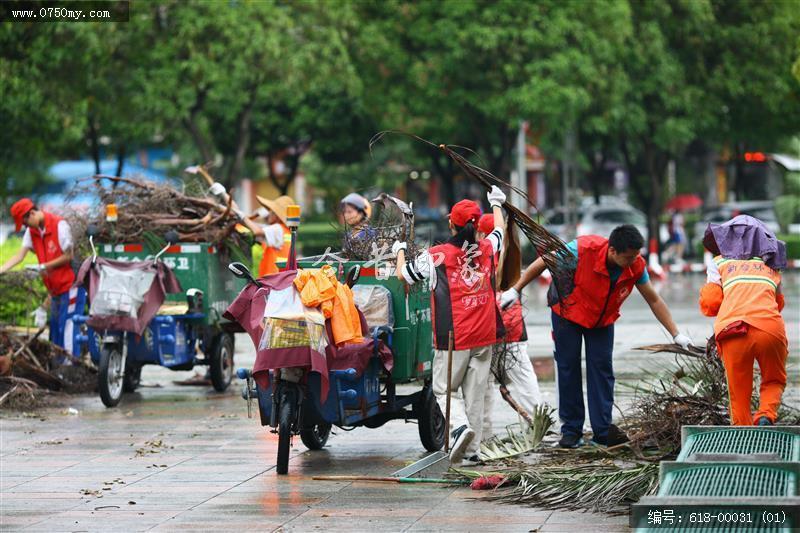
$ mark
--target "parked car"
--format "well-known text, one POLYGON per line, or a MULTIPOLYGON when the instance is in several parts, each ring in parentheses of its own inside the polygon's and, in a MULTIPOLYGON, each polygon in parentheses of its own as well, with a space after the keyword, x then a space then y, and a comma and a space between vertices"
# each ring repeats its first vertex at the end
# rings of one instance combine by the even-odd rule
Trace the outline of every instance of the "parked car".
POLYGON ((751 201, 747 202, 735 202, 723 204, 704 210, 699 221, 695 224, 692 245, 693 248, 697 247, 702 240, 706 229, 709 223, 723 223, 740 214, 747 214, 762 221, 767 227, 771 231, 777 235, 780 231, 780 227, 774 209, 774 204, 770 201, 751 201))
POLYGON ((548 212, 545 224, 546 229, 557 235, 563 240, 568 241, 576 236, 591 235, 600 235, 606 237, 617 227, 624 224, 633 224, 646 239, 647 237, 647 218, 642 212, 630 205, 622 202, 615 202, 606 204, 583 206, 581 210, 573 214, 573 222, 578 224, 573 234, 565 223, 565 212, 561 207, 548 212))

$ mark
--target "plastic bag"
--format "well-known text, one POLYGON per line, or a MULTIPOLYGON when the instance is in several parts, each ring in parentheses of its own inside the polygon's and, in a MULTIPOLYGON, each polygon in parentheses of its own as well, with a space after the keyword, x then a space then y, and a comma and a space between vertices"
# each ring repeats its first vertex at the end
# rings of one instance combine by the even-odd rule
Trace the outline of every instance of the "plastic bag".
POLYGON ((139 309, 143 303, 145 295, 149 291, 155 276, 155 272, 149 272, 138 270, 131 270, 125 271, 117 269, 109 265, 100 265, 100 277, 97 291, 92 300, 90 307, 90 315, 97 316, 108 316, 121 315, 136 318, 139 309))
POLYGON ((317 309, 304 306, 298 293, 293 285, 284 289, 271 291, 267 298, 264 314, 264 329, 258 346, 258 350, 303 347, 309 347, 323 354, 328 343, 325 327, 325 319, 321 312, 317 309))
POLYGON ((356 285, 352 288, 353 298, 356 306, 361 310, 370 329, 382 326, 394 327, 394 318, 392 306, 392 296, 390 291, 386 287, 378 285, 356 285))

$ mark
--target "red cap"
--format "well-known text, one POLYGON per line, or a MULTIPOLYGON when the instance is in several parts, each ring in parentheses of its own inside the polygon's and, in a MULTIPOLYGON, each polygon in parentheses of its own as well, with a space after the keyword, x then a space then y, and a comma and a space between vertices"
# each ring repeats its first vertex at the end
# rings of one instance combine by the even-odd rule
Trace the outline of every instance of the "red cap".
POLYGON ((11 206, 10 211, 16 225, 16 231, 19 232, 23 224, 23 218, 30 210, 34 208, 34 203, 28 198, 22 198, 11 206))
POLYGON ((465 226, 470 221, 476 224, 481 215, 481 210, 478 204, 471 200, 461 200, 452 207, 450 214, 450 220, 454 226, 461 227, 465 226))
POLYGON ((478 231, 485 234, 489 234, 494 228, 494 216, 492 213, 488 213, 482 215, 479 220, 478 225, 478 231))

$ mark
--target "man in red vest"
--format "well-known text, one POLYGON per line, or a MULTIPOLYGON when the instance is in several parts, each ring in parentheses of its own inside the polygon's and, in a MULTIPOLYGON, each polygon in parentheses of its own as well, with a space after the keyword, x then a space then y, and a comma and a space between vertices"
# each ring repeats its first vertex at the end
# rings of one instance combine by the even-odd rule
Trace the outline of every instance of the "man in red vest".
POLYGON ((50 341, 62 347, 74 355, 79 355, 80 347, 74 341, 76 332, 71 318, 82 311, 85 304, 85 289, 74 287, 75 275, 70 263, 72 258, 72 237, 70 228, 67 222, 57 215, 38 209, 30 199, 24 198, 11 205, 11 214, 15 222, 17 231, 26 226, 20 250, 0 267, 0 274, 9 270, 22 261, 29 251, 33 251, 38 259, 37 268, 50 295, 51 311, 49 329, 50 341))
MULTIPOLYGON (((575 258, 574 286, 569 294, 559 295, 555 284, 551 284, 548 300, 551 311, 559 401, 559 416, 562 422, 560 446, 564 448, 577 448, 583 444, 583 426, 585 417, 581 369, 581 343, 585 339, 589 415, 595 444, 613 446, 628 441, 627 435, 611 423, 612 417, 614 377, 612 362, 614 331, 614 323, 620 316, 619 309, 634 287, 641 293, 657 319, 667 330, 675 342, 685 348, 692 342, 688 337, 680 333, 666 305, 650 283, 645 262, 639 253, 645 241, 634 225, 622 225, 613 230, 609 238, 593 235, 579 237, 566 245, 575 258)), ((537 258, 526 270, 514 286, 502 294, 500 304, 504 309, 518 300, 522 289, 546 269, 543 258, 537 258)))

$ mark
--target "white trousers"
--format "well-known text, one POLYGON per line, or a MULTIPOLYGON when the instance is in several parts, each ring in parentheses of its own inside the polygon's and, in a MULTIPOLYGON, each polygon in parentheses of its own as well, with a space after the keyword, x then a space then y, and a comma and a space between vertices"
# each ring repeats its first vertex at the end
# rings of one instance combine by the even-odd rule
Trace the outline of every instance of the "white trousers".
MULTIPOLYGON (((507 369, 506 373, 508 381, 506 386, 514 400, 529 414, 533 414, 534 408, 543 402, 535 372, 527 352, 527 342, 516 342, 506 344, 507 369)), ((486 389, 484 400, 484 412, 482 422, 482 438, 486 440, 492 437, 492 416, 496 391, 499 386, 490 371, 488 387, 486 389)))
MULTIPOLYGON (((451 412, 449 433, 454 426, 454 420, 461 419, 460 413, 466 413, 467 424, 475 433, 473 440, 464 452, 466 456, 477 454, 482 437, 481 433, 484 410, 484 403, 490 370, 492 350, 492 345, 472 349, 453 351, 452 360, 451 388, 453 393, 461 389, 461 399, 455 394, 451 394, 451 412)), ((444 350, 435 350, 433 365, 432 380, 433 392, 443 414, 446 412, 448 351, 444 350)))

